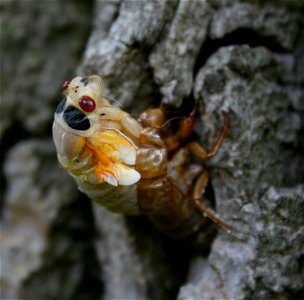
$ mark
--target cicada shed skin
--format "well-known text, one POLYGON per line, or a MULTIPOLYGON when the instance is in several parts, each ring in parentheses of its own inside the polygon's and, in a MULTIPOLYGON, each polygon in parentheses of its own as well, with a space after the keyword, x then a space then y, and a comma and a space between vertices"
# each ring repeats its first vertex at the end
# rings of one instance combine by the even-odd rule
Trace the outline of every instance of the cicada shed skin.
POLYGON ((163 108, 149 109, 143 112, 137 120, 119 108, 111 104, 102 94, 102 79, 96 75, 83 78, 78 77, 64 83, 62 87, 64 98, 57 107, 54 118, 53 135, 59 162, 70 174, 75 180, 80 191, 84 193, 92 200, 114 212, 129 215, 145 214, 152 221, 157 228, 172 238, 184 238, 196 232, 205 221, 207 217, 231 232, 231 227, 219 219, 208 206, 210 202, 204 197, 205 189, 209 181, 209 175, 206 169, 200 165, 192 163, 192 154, 203 160, 208 160, 216 154, 222 143, 228 129, 228 115, 224 113, 224 126, 212 150, 208 152, 195 142, 186 142, 193 130, 195 119, 195 107, 188 117, 181 118, 175 131, 167 129, 170 124, 170 120, 166 120, 163 108))

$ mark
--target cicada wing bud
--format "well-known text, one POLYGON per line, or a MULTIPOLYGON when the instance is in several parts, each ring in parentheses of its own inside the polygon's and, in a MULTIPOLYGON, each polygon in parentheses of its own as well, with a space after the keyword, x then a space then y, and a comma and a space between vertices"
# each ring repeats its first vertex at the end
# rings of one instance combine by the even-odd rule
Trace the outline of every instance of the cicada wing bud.
POLYGON ((85 138, 66 131, 56 122, 54 122, 53 127, 53 138, 58 155, 58 157, 67 161, 73 161, 79 157, 83 152, 86 144, 86 140, 85 138))

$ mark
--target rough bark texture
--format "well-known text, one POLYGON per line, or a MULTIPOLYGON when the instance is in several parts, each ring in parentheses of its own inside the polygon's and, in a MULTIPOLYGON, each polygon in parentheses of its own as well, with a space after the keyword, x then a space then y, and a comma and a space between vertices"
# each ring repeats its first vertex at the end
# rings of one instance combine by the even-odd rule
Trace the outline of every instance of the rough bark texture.
POLYGON ((186 1, 106 1, 86 2, 52 1, 1 1, 1 43, 3 47, 1 58, 1 222, 1 299, 251 299, 302 299, 304 290, 304 150, 303 127, 304 95, 304 54, 303 1, 186 1), (207 164, 211 174, 217 213, 236 228, 236 237, 219 230, 208 255, 162 237, 144 217, 126 217, 113 214, 101 207, 94 205, 80 193, 71 178, 59 167, 51 137, 51 127, 54 110, 60 99, 59 86, 66 79, 95 73, 102 75, 105 86, 105 94, 117 100, 133 113, 151 105, 157 105, 162 101, 174 110, 193 98, 200 102, 200 117, 196 128, 202 144, 210 148, 221 127, 220 110, 229 111, 230 121, 229 133, 219 154, 207 164))

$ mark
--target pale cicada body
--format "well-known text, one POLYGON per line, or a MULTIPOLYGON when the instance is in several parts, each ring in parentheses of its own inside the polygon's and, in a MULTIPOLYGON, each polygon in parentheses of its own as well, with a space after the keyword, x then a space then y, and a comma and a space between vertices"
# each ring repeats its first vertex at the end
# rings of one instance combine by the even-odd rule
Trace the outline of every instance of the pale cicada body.
POLYGON ((220 220, 208 207, 210 203, 203 196, 209 177, 208 173, 202 166, 191 163, 191 152, 204 160, 212 158, 219 148, 225 136, 228 125, 227 114, 224 114, 225 125, 215 145, 211 152, 207 152, 195 142, 184 143, 192 132, 195 120, 195 108, 188 117, 181 119, 175 131, 165 129, 171 124, 166 119, 163 109, 148 109, 136 120, 127 113, 112 104, 102 96, 102 81, 100 77, 95 75, 85 78, 77 77, 71 81, 65 82, 63 86, 64 98, 56 109, 53 127, 53 135, 59 161, 75 180, 80 190, 93 200, 114 212, 131 215, 146 214, 158 228, 170 236, 177 238, 186 236, 196 231, 205 221, 203 214, 227 229, 232 229, 220 220))
POLYGON ((137 140, 140 136, 141 126, 125 112, 113 106, 106 100, 102 98, 102 79, 96 75, 84 79, 77 77, 65 85, 64 93, 65 97, 59 105, 55 113, 55 120, 53 126, 53 134, 59 161, 62 165, 73 177, 76 181, 80 190, 97 202, 115 212, 130 214, 139 214, 137 202, 136 185, 140 178, 140 174, 134 168, 136 160, 137 140))

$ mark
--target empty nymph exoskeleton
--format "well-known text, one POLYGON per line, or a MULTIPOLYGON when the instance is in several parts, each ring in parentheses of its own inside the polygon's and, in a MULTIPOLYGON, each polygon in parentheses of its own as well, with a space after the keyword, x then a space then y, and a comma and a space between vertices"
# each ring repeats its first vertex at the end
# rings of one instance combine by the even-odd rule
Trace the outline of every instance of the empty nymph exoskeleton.
POLYGON ((137 120, 105 99, 102 94, 102 81, 100 77, 94 75, 84 78, 78 77, 64 83, 63 92, 65 96, 56 109, 53 127, 53 136, 57 151, 59 161, 75 180, 80 190, 93 200, 114 212, 130 215, 144 214, 162 231, 172 238, 182 238, 197 232, 207 217, 230 232, 232 228, 226 224, 209 208, 201 203, 209 180, 209 174, 203 166, 191 163, 190 157, 192 153, 202 160, 208 160, 216 154, 222 143, 228 128, 228 114, 223 112, 224 126, 211 151, 207 151, 194 141, 188 141, 194 126, 196 108, 186 117, 180 119, 176 130, 165 130, 170 124, 170 120, 166 120, 163 108, 148 109, 141 114, 137 120))

